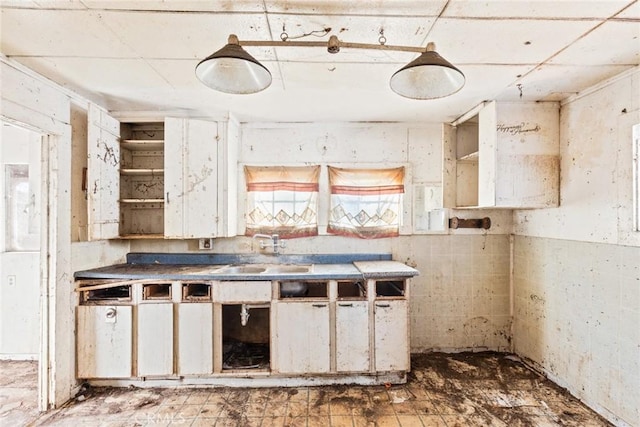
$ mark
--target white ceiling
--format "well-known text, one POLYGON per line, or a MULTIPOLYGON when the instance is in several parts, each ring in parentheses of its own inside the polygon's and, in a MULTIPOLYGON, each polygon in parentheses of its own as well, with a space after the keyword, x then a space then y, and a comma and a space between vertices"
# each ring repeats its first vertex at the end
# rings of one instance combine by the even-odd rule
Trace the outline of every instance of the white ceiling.
POLYGON ((114 111, 177 111, 194 117, 219 116, 231 110, 243 121, 451 121, 484 100, 561 100, 589 86, 640 64, 640 0, 377 0, 371 1, 179 0, 1 0, 1 53, 114 111), (344 49, 334 56, 322 48, 245 48, 271 71, 274 83, 265 91, 251 95, 227 95, 208 89, 195 78, 195 64, 224 45, 229 34, 237 34, 240 40, 279 40, 284 26, 290 38, 331 27, 322 38, 311 35, 298 40, 326 40, 334 33, 344 42, 377 43, 381 28, 389 45, 426 46, 427 42, 435 42, 439 53, 463 71, 467 80, 461 92, 439 100, 418 101, 400 97, 389 89, 389 78, 398 69, 418 55, 411 53, 344 49))

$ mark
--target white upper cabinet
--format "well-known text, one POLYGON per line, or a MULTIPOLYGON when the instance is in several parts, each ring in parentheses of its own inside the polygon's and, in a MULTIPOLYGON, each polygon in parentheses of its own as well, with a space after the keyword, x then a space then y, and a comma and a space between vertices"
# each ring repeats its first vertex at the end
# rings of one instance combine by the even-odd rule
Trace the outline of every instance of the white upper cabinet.
POLYGON ((504 103, 490 102, 481 105, 453 126, 445 125, 443 139, 445 146, 445 206, 453 208, 468 207, 534 208, 556 207, 559 202, 559 104, 550 102, 540 102, 504 103))
POLYGON ((91 240, 115 238, 205 238, 234 236, 236 232, 237 190, 237 147, 239 139, 239 125, 235 120, 212 121, 177 118, 166 118, 164 122, 134 123, 120 123, 99 107, 91 105, 89 111, 88 150, 89 156, 87 180, 89 215, 89 236, 91 240))
POLYGON ((165 118, 165 220, 164 235, 169 238, 185 238, 216 237, 218 233, 218 178, 217 169, 219 139, 217 123, 199 120, 172 118, 165 118))
POLYGON ((106 112, 95 105, 90 104, 88 114, 88 164, 86 181, 88 210, 88 240, 97 240, 115 238, 119 237, 119 226, 120 218, 119 214, 120 182, 120 146, 119 141, 120 123, 106 112))

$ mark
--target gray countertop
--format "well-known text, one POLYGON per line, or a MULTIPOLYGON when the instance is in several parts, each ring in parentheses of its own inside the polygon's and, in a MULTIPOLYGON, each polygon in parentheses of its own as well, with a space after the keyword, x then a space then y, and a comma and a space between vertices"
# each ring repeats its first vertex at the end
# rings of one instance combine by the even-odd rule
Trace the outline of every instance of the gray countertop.
POLYGON ((410 277, 420 274, 417 270, 397 261, 357 261, 349 263, 327 264, 320 263, 316 264, 312 263, 304 264, 310 266, 309 271, 301 272, 287 272, 280 268, 284 264, 245 264, 265 267, 265 271, 257 273, 253 272, 231 273, 224 268, 229 265, 183 264, 120 264, 102 267, 78 272, 74 275, 76 279, 116 279, 131 280, 140 279, 163 280, 216 280, 235 281, 288 280, 324 280, 373 278, 380 277, 410 277))

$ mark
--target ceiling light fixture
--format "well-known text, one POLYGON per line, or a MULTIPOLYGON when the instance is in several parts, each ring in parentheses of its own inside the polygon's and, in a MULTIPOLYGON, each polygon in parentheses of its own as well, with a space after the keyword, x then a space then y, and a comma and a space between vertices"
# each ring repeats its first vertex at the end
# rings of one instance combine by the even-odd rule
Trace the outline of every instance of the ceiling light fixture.
POLYGON ((456 93, 464 86, 465 76, 461 71, 443 58, 436 52, 434 43, 428 43, 426 48, 419 47, 386 45, 381 37, 380 44, 351 43, 341 41, 333 34, 327 42, 313 41, 292 41, 285 38, 281 41, 239 41, 236 35, 231 34, 228 39, 228 44, 199 63, 196 67, 196 75, 201 82, 212 89, 231 94, 246 94, 255 93, 265 89, 271 84, 272 78, 269 70, 243 49, 240 43, 244 46, 269 47, 326 47, 329 53, 338 53, 341 48, 399 51, 421 53, 419 57, 393 74, 390 81, 390 88, 398 94, 408 98, 424 100, 442 98, 456 93))

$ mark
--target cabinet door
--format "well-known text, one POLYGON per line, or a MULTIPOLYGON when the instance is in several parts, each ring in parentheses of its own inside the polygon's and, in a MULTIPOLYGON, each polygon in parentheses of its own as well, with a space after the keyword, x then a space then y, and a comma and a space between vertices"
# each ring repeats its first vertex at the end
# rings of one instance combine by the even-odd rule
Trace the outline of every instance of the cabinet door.
POLYGON ((329 302, 287 302, 277 304, 275 332, 276 336, 272 338, 272 345, 276 347, 277 369, 279 373, 326 373, 330 371, 329 302))
POLYGON ((213 371, 213 305, 210 303, 183 303, 178 305, 178 374, 185 375, 211 374, 213 371))
POLYGON ((369 318, 368 301, 338 301, 336 304, 336 368, 338 372, 364 372, 369 371, 370 367, 369 344, 369 318))
POLYGON ((395 300, 391 301, 383 300, 379 300, 375 302, 375 327, 374 331, 375 337, 375 370, 379 372, 408 370, 410 366, 409 341, 408 330, 408 308, 406 300, 395 300))
POLYGON ((77 377, 82 379, 95 378, 128 378, 132 376, 132 306, 77 306, 77 377))
POLYGON ((120 161, 119 122, 97 106, 90 104, 88 114, 88 159, 87 182, 88 224, 88 240, 95 240, 117 238, 119 234, 120 161))
POLYGON ((176 238, 218 237, 218 147, 219 143, 218 124, 214 122, 188 119, 166 118, 165 123, 165 237, 176 238))
POLYGON ((141 377, 150 376, 167 376, 173 374, 173 339, 174 335, 173 326, 173 304, 167 303, 149 304, 141 304, 138 306, 137 345, 138 360, 137 367, 138 369, 137 376, 141 377))

